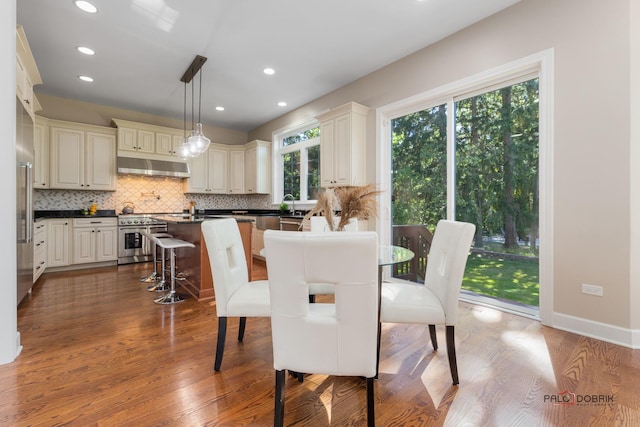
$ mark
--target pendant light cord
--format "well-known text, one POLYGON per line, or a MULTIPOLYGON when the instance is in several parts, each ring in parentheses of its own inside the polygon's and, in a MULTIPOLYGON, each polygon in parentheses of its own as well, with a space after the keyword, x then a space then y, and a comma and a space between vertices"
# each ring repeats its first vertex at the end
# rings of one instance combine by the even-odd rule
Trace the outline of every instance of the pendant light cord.
POLYGON ((184 99, 183 118, 183 136, 184 138, 183 143, 186 138, 187 138, 186 133, 186 118, 187 98, 187 84, 185 80, 184 85, 184 99))
POLYGON ((194 108, 194 88, 193 79, 191 82, 191 89, 192 95, 191 102, 192 124, 192 130, 196 129, 195 128, 194 108))
POLYGON ((202 88, 202 67, 199 71, 200 76, 199 77, 199 98, 198 117, 198 123, 202 123, 201 120, 201 108, 202 88))

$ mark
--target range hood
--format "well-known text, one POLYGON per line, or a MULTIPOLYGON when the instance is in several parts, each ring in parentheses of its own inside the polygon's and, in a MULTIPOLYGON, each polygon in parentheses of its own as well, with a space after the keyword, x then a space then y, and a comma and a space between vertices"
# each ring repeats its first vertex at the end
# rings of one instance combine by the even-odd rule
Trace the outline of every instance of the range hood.
POLYGON ((132 174, 154 176, 190 177, 190 171, 187 163, 175 161, 171 161, 148 159, 124 157, 117 157, 117 170, 119 174, 132 174))

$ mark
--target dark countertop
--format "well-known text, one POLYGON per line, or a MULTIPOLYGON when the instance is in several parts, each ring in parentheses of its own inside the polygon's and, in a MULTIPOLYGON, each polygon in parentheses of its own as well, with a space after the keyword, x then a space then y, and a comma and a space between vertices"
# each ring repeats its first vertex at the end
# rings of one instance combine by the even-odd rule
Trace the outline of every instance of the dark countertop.
POLYGON ((160 214, 157 216, 153 215, 153 218, 162 221, 172 224, 197 224, 209 219, 234 218, 239 222, 252 222, 255 220, 249 215, 194 215, 194 216, 187 214, 160 214))
POLYGON ((77 218, 100 217, 115 217, 119 216, 115 213, 115 210, 98 210, 95 215, 83 215, 81 210, 34 210, 34 221, 51 218, 77 218))

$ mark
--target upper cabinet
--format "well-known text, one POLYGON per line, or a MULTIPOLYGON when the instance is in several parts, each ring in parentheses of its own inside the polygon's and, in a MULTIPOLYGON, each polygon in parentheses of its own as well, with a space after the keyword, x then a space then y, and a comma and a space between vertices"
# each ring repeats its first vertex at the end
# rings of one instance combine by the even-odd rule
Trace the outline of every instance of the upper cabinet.
POLYGON ((116 190, 116 129, 54 120, 49 120, 50 189, 100 190, 112 191, 116 190))
POLYGON ((317 117, 320 122, 321 182, 321 187, 356 186, 366 184, 366 118, 369 108, 359 104, 352 102, 331 110, 317 117))
POLYGON ((226 146, 218 144, 211 144, 208 151, 199 156, 189 160, 190 176, 185 183, 185 193, 224 194, 228 193, 227 178, 227 158, 228 154, 226 146))
POLYGON ((48 120, 39 116, 35 116, 34 131, 34 162, 33 173, 34 189, 45 189, 49 188, 49 131, 48 120))
POLYGON ((191 176, 185 183, 185 193, 228 194, 269 194, 271 190, 271 142, 255 140, 243 145, 232 145, 212 144, 206 153, 189 161, 191 176))
POLYGON ((255 140, 245 144, 245 192, 248 194, 269 194, 271 191, 271 143, 266 141, 255 140))
POLYGON ((118 156, 144 158, 162 160, 185 161, 174 156, 178 147, 184 140, 184 130, 128 121, 120 119, 112 119, 112 121, 117 127, 117 142, 118 156))
POLYGON ((233 194, 245 194, 245 154, 243 146, 229 146, 229 184, 228 193, 233 194))
POLYGON ((39 106, 33 92, 33 86, 39 84, 43 84, 33 56, 24 31, 23 26, 17 26, 16 33, 16 95, 20 100, 29 114, 33 117, 34 112, 39 111, 39 106))

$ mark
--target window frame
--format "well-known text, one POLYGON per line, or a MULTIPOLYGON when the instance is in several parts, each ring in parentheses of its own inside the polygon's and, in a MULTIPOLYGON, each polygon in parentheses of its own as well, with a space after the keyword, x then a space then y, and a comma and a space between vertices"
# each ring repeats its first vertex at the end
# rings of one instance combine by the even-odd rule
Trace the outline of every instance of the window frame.
MULTIPOLYGON (((382 188, 391 188, 391 120, 435 105, 446 104, 449 113, 456 99, 467 97, 477 91, 486 91, 497 85, 507 85, 514 79, 520 79, 528 75, 536 74, 539 80, 539 187, 540 191, 539 210, 540 214, 539 231, 541 245, 539 254, 540 286, 539 315, 542 323, 548 325, 553 322, 553 211, 553 161, 554 139, 553 134, 554 52, 552 48, 503 65, 381 107, 376 110, 376 151, 377 157, 376 178, 382 188)), ((455 179, 454 149, 455 121, 452 114, 447 115, 447 127, 448 150, 447 159, 447 218, 455 219, 453 192, 450 188, 455 179)), ((378 199, 381 214, 376 224, 376 228, 381 244, 391 244, 391 211, 390 198, 382 195, 378 199)), ((389 273, 385 272, 384 280, 390 280, 389 273)))
POLYGON ((273 196, 272 200, 274 205, 278 205, 284 202, 290 202, 290 200, 284 200, 283 164, 282 155, 293 152, 300 152, 300 198, 295 200, 296 207, 308 208, 314 206, 317 200, 310 199, 307 191, 308 183, 308 148, 321 145, 320 136, 286 146, 283 145, 284 139, 294 135, 320 126, 320 122, 315 118, 291 126, 285 127, 276 131, 272 134, 273 145, 272 168, 273 196))

